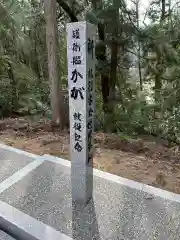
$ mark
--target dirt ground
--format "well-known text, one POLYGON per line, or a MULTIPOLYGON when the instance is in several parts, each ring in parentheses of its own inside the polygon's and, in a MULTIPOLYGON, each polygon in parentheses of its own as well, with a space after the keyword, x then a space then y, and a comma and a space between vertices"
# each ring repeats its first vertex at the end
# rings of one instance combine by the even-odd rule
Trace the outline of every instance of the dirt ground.
MULTIPOLYGON (((95 133, 95 148, 94 167, 120 176, 150 185, 162 188, 173 192, 180 193, 180 155, 179 146, 173 146, 169 147, 166 143, 160 142, 156 139, 146 138, 135 140, 126 140, 117 135, 113 134, 95 133)), ((36 123, 31 123, 26 119, 8 119, 0 121, 0 142, 33 153, 41 155, 45 154, 49 154, 62 157, 68 160, 69 139, 69 135, 67 131, 61 132, 57 129, 53 132, 49 123, 43 120, 36 123)))

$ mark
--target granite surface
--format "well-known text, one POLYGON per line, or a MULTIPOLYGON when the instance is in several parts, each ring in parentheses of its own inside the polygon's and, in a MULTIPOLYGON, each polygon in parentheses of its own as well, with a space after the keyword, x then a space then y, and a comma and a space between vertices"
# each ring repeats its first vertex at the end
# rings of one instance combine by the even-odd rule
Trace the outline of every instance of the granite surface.
POLYGON ((18 159, 19 158, 15 158, 14 159, 13 154, 10 159, 5 159, 0 157, 0 182, 1 182, 12 175, 19 170, 24 167, 31 162, 33 161, 25 157, 22 157, 18 159))
POLYGON ((175 240, 180 239, 180 203, 174 202, 139 191, 98 177, 94 177, 94 189, 93 198, 85 208, 76 204, 72 204, 71 193, 70 168, 50 162, 46 161, 39 166, 21 180, 0 194, 0 200, 4 201, 25 213, 49 225, 75 239, 98 240, 152 240, 156 239, 161 240, 175 240))
POLYGON ((3 231, 0 230, 0 240, 14 240, 16 239, 12 237, 3 231))

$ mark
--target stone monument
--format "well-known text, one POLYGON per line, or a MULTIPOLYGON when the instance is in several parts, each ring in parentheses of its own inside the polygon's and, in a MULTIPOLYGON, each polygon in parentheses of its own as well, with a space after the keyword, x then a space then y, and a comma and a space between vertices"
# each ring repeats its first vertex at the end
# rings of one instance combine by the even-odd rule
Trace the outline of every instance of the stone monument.
POLYGON ((70 130, 70 147, 71 169, 72 201, 76 201, 80 203, 85 204, 91 199, 93 187, 93 139, 94 125, 95 103, 95 41, 96 29, 94 25, 86 22, 67 23, 67 46, 68 68, 69 99, 69 108, 70 130))

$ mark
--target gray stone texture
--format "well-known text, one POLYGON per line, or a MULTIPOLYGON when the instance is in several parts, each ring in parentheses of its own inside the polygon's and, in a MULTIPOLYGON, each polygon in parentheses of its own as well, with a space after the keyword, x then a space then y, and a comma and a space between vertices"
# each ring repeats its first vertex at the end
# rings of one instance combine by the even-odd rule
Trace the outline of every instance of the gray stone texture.
POLYGON ((94 45, 96 33, 96 26, 84 21, 82 22, 67 23, 67 46, 68 68, 69 101, 70 135, 70 152, 72 175, 72 199, 81 202, 81 204, 87 203, 92 196, 93 184, 92 168, 93 144, 94 120, 95 116, 94 112, 95 108, 95 50, 94 45), (74 65, 73 59, 77 57, 77 53, 75 51, 72 42, 76 41, 79 47, 78 56, 80 59, 79 64, 74 65), (73 35, 79 34, 78 39, 73 39, 73 35), (74 69, 78 72, 74 75, 74 69), (93 41, 93 46, 91 45, 91 41, 93 41))
POLYGON ((12 186, 0 195, 0 200, 4 201, 25 213, 49 225, 75 239, 98 240, 152 240, 156 239, 161 240, 175 240, 180 239, 180 203, 174 202, 155 196, 150 196, 144 192, 129 188, 102 178, 94 177, 94 187, 93 198, 85 208, 74 203, 72 208, 70 173, 70 168, 50 162, 46 161, 17 183, 12 186), (73 218, 73 224, 71 221, 73 218))
POLYGON ((33 158, 32 161, 29 157, 29 159, 26 157, 25 156, 18 159, 19 158, 14 158, 12 153, 12 155, 8 157, 10 158, 1 157, 0 155, 0 182, 1 182, 12 175, 19 170, 24 167, 28 164, 34 160, 33 158))
POLYGON ((16 239, 12 237, 3 231, 0 230, 0 240, 14 240, 16 239))

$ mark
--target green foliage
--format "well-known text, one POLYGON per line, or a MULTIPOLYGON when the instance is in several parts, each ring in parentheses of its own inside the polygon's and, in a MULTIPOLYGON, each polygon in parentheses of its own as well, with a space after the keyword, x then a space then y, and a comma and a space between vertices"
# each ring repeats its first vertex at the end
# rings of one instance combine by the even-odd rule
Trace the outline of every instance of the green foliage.
MULTIPOLYGON (((43 63, 43 57, 40 58, 40 52, 46 53, 45 48, 45 42, 43 46, 39 40, 39 34, 40 28, 36 28, 41 20, 41 27, 43 22, 38 14, 37 18, 31 17, 31 7, 29 2, 23 3, 11 1, 10 0, 0 4, 0 12, 2 13, 0 16, 1 21, 0 26, 0 41, 1 45, 0 52, 0 107, 1 111, 0 116, 5 115, 10 115, 13 111, 21 113, 31 114, 36 107, 36 101, 43 97, 43 92, 42 85, 47 86, 46 81, 41 81, 44 79, 47 65, 43 63), (41 68, 41 75, 39 72, 40 68, 41 68), (42 76, 41 80, 37 78, 42 76), (35 39, 31 39, 32 35, 35 39)), ((41 28, 42 37, 44 32, 41 28)), ((46 97, 48 92, 46 89, 46 97)), ((46 59, 45 55, 44 59, 46 59)))
MULTIPOLYGON (((180 38, 179 23, 180 25, 180 15, 177 7, 169 10, 170 6, 166 6, 165 13, 165 18, 162 22, 162 11, 160 1, 151 1, 149 11, 147 8, 147 15, 150 21, 143 28, 139 23, 137 9, 135 5, 136 1, 133 1, 134 8, 128 8, 124 1, 99 1, 93 1, 97 5, 96 9, 88 4, 87 1, 67 1, 73 12, 79 20, 86 20, 97 26, 101 25, 105 40, 100 42, 97 35, 96 50, 96 115, 95 124, 96 130, 115 132, 121 137, 126 139, 128 135, 133 136, 141 134, 152 134, 159 135, 169 139, 180 141, 180 38), (112 67, 111 61, 112 57, 112 45, 115 41, 117 45, 118 53, 115 84, 115 98, 110 103, 113 107, 113 111, 104 111, 104 105, 102 97, 102 93, 101 74, 107 74, 109 80, 112 67), (141 78, 143 90, 141 92, 140 83, 140 75, 139 70, 143 71, 141 78), (131 73, 131 68, 136 66, 136 75, 131 73), (116 9, 119 14, 115 20, 114 14, 116 9), (117 28, 117 34, 114 34, 114 28, 117 28), (140 61, 140 70, 137 66, 140 61)), ((0 2, 0 116, 4 116, 11 115, 13 111, 23 114, 28 114, 35 115, 40 113, 51 119, 51 114, 49 94, 50 90, 48 79, 45 22, 43 7, 39 1, 19 1, 8 0, 0 2)), ((60 71, 62 88, 67 88, 67 75, 66 36, 64 24, 68 21, 68 13, 64 14, 64 9, 58 8, 59 45, 58 54, 60 62, 59 71, 60 71)), ((112 82, 106 80, 108 85, 112 82)))
POLYGON ((99 24, 98 23, 98 19, 96 15, 91 11, 92 12, 87 12, 86 15, 86 21, 87 21, 95 25, 99 24))

